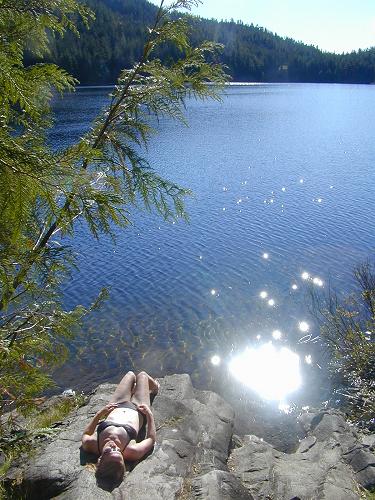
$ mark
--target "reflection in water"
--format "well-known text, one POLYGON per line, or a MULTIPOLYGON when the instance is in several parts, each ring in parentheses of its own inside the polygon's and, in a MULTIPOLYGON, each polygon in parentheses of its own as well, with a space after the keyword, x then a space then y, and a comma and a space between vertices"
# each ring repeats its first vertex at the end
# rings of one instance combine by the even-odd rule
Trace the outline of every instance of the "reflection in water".
POLYGON ((310 277, 308 272, 303 272, 301 276, 303 280, 308 280, 309 278, 310 277))
POLYGON ((307 322, 303 321, 299 322, 299 327, 300 331, 305 332, 307 332, 309 329, 309 324, 307 322))
POLYGON ((261 291, 259 295, 261 296, 259 297, 263 299, 267 298, 268 294, 266 291, 261 291))
POLYGON ((221 360, 219 356, 217 355, 215 355, 211 357, 211 362, 214 366, 218 366, 220 364, 221 360))
POLYGON ((299 356, 288 349, 284 347, 279 350, 270 342, 257 348, 246 348, 246 350, 231 360, 229 364, 229 370, 238 380, 255 391, 264 399, 284 402, 287 395, 295 391, 301 386, 300 363, 299 356))
POLYGON ((282 332, 279 330, 274 330, 272 333, 273 338, 276 340, 280 340, 282 336, 282 332))
POLYGON ((314 278, 313 279, 313 283, 318 286, 321 287, 323 286, 323 282, 320 278, 316 277, 314 278))
POLYGON ((269 307, 270 306, 274 306, 275 304, 275 300, 274 299, 270 299, 268 302, 269 307))
POLYGON ((278 406, 278 409, 283 412, 287 414, 291 412, 291 406, 288 404, 281 402, 280 402, 278 406))
POLYGON ((305 362, 308 364, 312 364, 312 356, 310 355, 306 355, 305 358, 305 362))

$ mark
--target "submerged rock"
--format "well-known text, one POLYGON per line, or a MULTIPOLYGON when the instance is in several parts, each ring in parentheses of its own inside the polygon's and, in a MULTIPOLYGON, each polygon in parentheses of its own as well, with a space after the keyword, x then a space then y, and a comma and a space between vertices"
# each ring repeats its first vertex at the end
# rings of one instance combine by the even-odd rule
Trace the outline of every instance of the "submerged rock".
POLYGON ((100 489, 96 483, 94 472, 87 464, 91 459, 80 450, 80 436, 87 422, 107 401, 116 386, 103 383, 92 395, 87 405, 79 409, 65 421, 61 431, 54 440, 45 445, 35 457, 18 469, 10 472, 7 483, 16 480, 18 486, 13 485, 12 498, 44 499, 55 498, 71 500, 117 498, 133 500, 207 499, 224 500, 276 499, 281 500, 302 499, 352 500, 360 498, 358 483, 365 487, 375 487, 375 455, 368 439, 364 443, 338 411, 309 412, 301 416, 300 423, 305 436, 294 453, 283 453, 255 435, 233 436, 234 411, 222 398, 213 392, 194 390, 189 375, 173 375, 161 379, 161 388, 153 403, 153 409, 157 430, 157 442, 153 453, 129 470, 122 484, 111 492, 100 489))

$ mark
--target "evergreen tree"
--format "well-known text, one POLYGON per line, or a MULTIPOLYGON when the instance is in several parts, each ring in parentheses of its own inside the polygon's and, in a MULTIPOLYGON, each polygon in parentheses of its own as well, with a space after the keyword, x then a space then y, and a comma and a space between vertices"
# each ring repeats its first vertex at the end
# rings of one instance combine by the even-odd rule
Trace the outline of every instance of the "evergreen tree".
MULTIPOLYGON (((375 83, 375 48, 341 55, 324 52, 313 46, 309 46, 291 39, 281 37, 259 26, 247 25, 241 22, 209 20, 190 15, 187 20, 191 29, 189 35, 192 45, 200 44, 205 38, 225 45, 220 61, 227 66, 233 79, 239 81, 300 82, 375 83)), ((58 64, 76 77, 82 85, 91 84, 114 84, 121 68, 130 67, 140 57, 147 34, 145 28, 156 15, 157 7, 145 0, 85 0, 86 4, 96 12, 96 19, 89 30, 79 21, 80 39, 69 33, 64 38, 58 37, 52 41, 51 53, 47 60, 58 64)), ((164 62, 178 55, 175 47, 167 44, 157 49, 158 56, 164 62)))
POLYGON ((86 26, 93 17, 92 11, 75 0, 0 0, 0 98, 1 102, 0 151, 0 320, 0 383, 3 406, 11 402, 28 407, 36 395, 52 383, 47 372, 53 364, 63 361, 66 355, 65 339, 73 334, 85 314, 97 304, 88 309, 81 306, 72 311, 65 311, 61 303, 58 286, 67 276, 73 263, 69 249, 64 244, 64 235, 74 236, 77 221, 85 221, 96 239, 103 233, 115 236, 116 227, 126 227, 129 223, 127 207, 143 205, 150 210, 156 210, 163 218, 186 217, 182 201, 189 191, 159 176, 139 153, 153 132, 149 117, 167 116, 183 120, 182 108, 186 97, 218 98, 219 87, 227 80, 222 66, 214 62, 219 45, 211 41, 192 48, 188 39, 188 27, 185 19, 169 17, 175 8, 190 8, 196 0, 176 0, 166 9, 163 0, 150 27, 139 61, 131 68, 122 70, 108 106, 95 120, 90 131, 78 142, 65 149, 54 152, 46 142, 46 131, 52 122, 50 103, 52 89, 61 92, 73 89, 76 80, 54 64, 40 63, 25 66, 24 57, 26 50, 39 58, 45 55, 52 35, 63 36, 67 30, 77 34, 77 19, 86 26), (179 58, 164 65, 154 54, 166 44, 177 46, 179 58))

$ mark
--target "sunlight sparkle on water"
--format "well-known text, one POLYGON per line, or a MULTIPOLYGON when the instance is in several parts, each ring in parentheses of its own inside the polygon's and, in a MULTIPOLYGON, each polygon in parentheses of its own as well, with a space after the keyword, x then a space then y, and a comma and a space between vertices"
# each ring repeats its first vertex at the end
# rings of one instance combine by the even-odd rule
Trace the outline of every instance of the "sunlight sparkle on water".
POLYGON ((298 288, 297 284, 293 284, 292 287, 293 290, 297 290, 298 288))
POLYGON ((316 277, 314 278, 313 279, 313 283, 318 286, 321 287, 323 286, 323 282, 320 278, 316 277))
POLYGON ((299 323, 299 330, 302 332, 307 332, 309 330, 309 326, 307 322, 303 321, 302 321, 300 322, 299 323))
POLYGON ((308 364, 312 364, 312 356, 310 355, 306 355, 305 358, 305 362, 308 364))
POLYGON ((282 412, 287 414, 290 413, 291 409, 290 405, 286 403, 280 402, 278 406, 278 409, 282 412))
POLYGON ((211 362, 214 366, 218 366, 220 364, 221 360, 219 356, 217 355, 215 355, 211 357, 211 362))
POLYGON ((274 299, 270 299, 268 302, 269 307, 270 306, 274 306, 275 304, 275 300, 274 299))
POLYGON ((217 292, 216 291, 215 289, 211 289, 210 293, 211 293, 212 296, 215 296, 217 292))
POLYGON ((271 341, 256 348, 248 348, 242 353, 231 360, 229 364, 229 369, 235 378, 258 393, 264 399, 283 402, 288 394, 296 390, 300 387, 302 382, 300 372, 300 360, 297 354, 284 347, 277 350, 271 341))
POLYGON ((268 294, 266 291, 261 291, 259 295, 260 297, 260 298, 264 299, 267 298, 268 294))
POLYGON ((269 254, 267 253, 263 253, 262 257, 265 259, 268 259, 269 258, 269 254))
POLYGON ((279 330, 274 330, 272 333, 272 337, 276 340, 280 340, 282 336, 282 332, 279 330))
POLYGON ((308 280, 310 276, 308 272, 304 272, 301 274, 301 278, 304 280, 308 280))

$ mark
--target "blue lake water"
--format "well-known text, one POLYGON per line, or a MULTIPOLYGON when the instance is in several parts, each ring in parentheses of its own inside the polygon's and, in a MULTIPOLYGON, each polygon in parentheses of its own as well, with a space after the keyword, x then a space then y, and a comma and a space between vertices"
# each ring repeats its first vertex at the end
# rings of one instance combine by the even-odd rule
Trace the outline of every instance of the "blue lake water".
MULTIPOLYGON (((178 372, 189 372, 198 388, 213 388, 226 395, 237 382, 228 372, 227 361, 245 349, 272 341, 276 348, 286 347, 300 355, 302 383, 300 388, 288 397, 288 403, 308 404, 326 396, 327 382, 324 370, 325 358, 319 343, 319 329, 310 312, 309 287, 326 292, 329 284, 343 293, 352 289, 352 267, 373 255, 375 236, 374 160, 375 86, 292 84, 267 84, 263 85, 229 87, 221 103, 188 101, 186 112, 189 127, 168 119, 162 120, 146 154, 151 164, 163 176, 192 189, 194 194, 186 203, 191 222, 168 223, 143 210, 129 212, 134 225, 119 233, 116 246, 105 236, 98 243, 92 239, 84 227, 79 227, 74 244, 79 269, 64 289, 67 306, 91 302, 103 286, 110 286, 111 297, 86 324, 84 334, 71 343, 72 359, 54 375, 60 386, 87 390, 100 382, 117 379, 127 369, 148 370, 155 376, 178 372), (309 273, 309 280, 302 279, 302 273, 309 273)), ((91 119, 106 102, 109 89, 82 89, 55 102, 57 122, 51 134, 51 142, 58 146, 74 141, 88 129, 91 119)))

